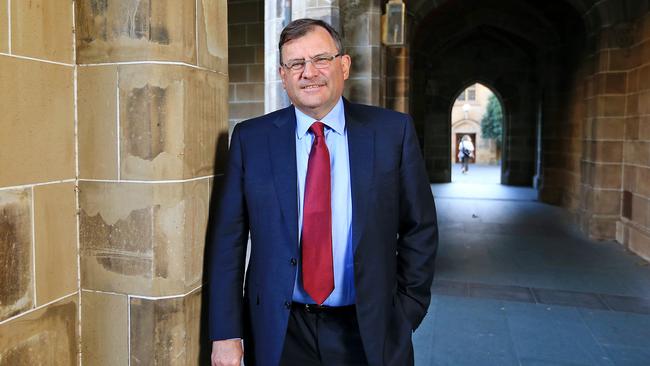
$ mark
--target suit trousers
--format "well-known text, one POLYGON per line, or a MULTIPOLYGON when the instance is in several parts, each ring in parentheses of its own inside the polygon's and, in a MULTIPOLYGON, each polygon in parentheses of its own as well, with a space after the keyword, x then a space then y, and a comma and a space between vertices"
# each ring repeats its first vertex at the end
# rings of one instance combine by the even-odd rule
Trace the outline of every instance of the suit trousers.
POLYGON ((303 304, 294 303, 291 310, 280 365, 285 366, 367 366, 368 364, 363 347, 358 324, 355 306, 329 309, 310 309, 303 304))

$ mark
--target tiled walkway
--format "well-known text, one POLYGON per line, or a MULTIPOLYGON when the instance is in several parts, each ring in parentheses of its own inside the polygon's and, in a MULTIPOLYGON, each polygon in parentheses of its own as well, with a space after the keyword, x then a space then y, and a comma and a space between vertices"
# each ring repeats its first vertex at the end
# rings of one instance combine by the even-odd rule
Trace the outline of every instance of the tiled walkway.
MULTIPOLYGON (((533 201, 536 195, 532 189, 510 188, 496 184, 479 186, 469 181, 432 186, 436 199, 440 229, 440 242, 432 302, 427 316, 414 335, 416 366, 446 365, 650 365, 650 265, 615 242, 596 242, 587 239, 570 224, 568 217, 562 209, 533 201)), ((470 166, 470 175, 478 170, 470 166)))

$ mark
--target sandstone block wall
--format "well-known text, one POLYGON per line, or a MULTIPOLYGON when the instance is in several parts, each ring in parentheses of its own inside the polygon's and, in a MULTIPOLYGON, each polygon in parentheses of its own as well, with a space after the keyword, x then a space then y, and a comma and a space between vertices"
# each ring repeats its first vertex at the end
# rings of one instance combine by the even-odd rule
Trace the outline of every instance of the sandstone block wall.
POLYGON ((0 365, 77 365, 79 361, 79 303, 76 199, 75 76, 72 2, 35 1, 3 1, 0 5, 0 135, 0 284, 0 365))
MULTIPOLYGON (((619 71, 613 85, 619 93, 625 95, 625 119, 598 126, 597 132, 622 142, 620 148, 621 163, 622 187, 620 219, 616 226, 616 238, 628 248, 650 261, 650 59, 648 51, 650 47, 650 14, 646 14, 634 24, 632 29, 633 43, 627 50, 613 50, 609 56, 610 67, 619 71), (619 128, 615 128, 614 124, 620 125, 622 122, 625 126, 624 131, 619 128)), ((601 179, 609 181, 611 172, 605 171, 600 174, 601 179)))
MULTIPOLYGON (((228 69, 230 78, 229 85, 229 119, 231 127, 238 122, 264 114, 265 87, 264 14, 264 2, 260 0, 228 0, 228 48, 230 56, 228 69)), ((277 74, 277 64, 274 64, 276 72, 277 74)))
POLYGON ((648 111, 646 94, 650 87, 650 61, 647 50, 650 45, 650 14, 639 14, 636 20, 604 27, 592 35, 592 45, 573 76, 572 86, 565 96, 568 103, 551 107, 544 142, 545 170, 544 174, 545 186, 540 194, 545 201, 561 204, 575 213, 577 221, 585 233, 596 239, 615 239, 646 259, 650 259, 650 196, 648 190, 650 186, 650 130, 645 122, 648 111))
POLYGON ((0 1, 0 129, 0 279, 0 365, 122 365, 159 364, 180 365, 199 364, 203 259, 210 195, 214 178, 222 174, 228 142, 228 84, 227 13, 226 0, 138 1, 132 0, 110 1, 77 0, 60 3, 36 1, 0 1))
POLYGON ((339 2, 341 22, 341 34, 343 38, 345 52, 351 56, 352 62, 349 79, 346 83, 344 94, 350 101, 370 105, 380 105, 383 101, 382 72, 381 61, 382 57, 381 32, 381 13, 380 2, 373 0, 363 0, 354 2, 344 1, 339 2))
POLYGON ((84 364, 167 364, 199 364, 199 320, 205 234, 212 176, 223 172, 220 160, 227 149, 228 114, 227 97, 228 75, 226 1, 191 0, 152 2, 127 1, 99 3, 88 0, 76 2, 77 13, 79 164, 79 231, 82 325, 82 359, 84 364), (117 351, 109 352, 100 345, 104 342, 117 351))

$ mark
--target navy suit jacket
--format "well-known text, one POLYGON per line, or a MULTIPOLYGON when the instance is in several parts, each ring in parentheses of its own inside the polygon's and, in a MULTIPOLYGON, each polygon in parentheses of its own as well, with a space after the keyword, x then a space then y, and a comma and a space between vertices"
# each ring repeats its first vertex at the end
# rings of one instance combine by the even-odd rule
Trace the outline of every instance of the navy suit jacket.
MULTIPOLYGON (((283 347, 295 279, 299 268, 294 264, 300 253, 298 238, 298 203, 295 132, 296 122, 294 107, 290 107, 237 124, 232 134, 227 168, 210 232, 209 293, 209 328, 211 341, 243 337, 246 365, 278 365, 283 347), (245 275, 246 250, 249 231, 251 242, 249 265, 245 275)), ((352 235, 357 316, 365 352, 370 365, 407 365, 412 357, 411 335, 425 316, 429 304, 438 234, 434 203, 412 121, 408 115, 375 107, 353 104, 343 100, 348 138, 352 197, 352 235)))

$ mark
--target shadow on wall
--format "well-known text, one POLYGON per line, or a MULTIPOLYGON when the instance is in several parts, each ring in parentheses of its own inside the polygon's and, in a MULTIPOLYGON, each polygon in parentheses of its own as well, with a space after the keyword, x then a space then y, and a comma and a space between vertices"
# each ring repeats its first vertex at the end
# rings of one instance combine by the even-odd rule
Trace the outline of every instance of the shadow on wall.
POLYGON ((211 251, 211 243, 213 227, 215 218, 213 214, 218 206, 221 188, 222 176, 218 177, 215 175, 221 172, 225 173, 228 156, 229 138, 228 133, 221 133, 217 139, 214 162, 215 160, 213 175, 212 189, 209 208, 210 208, 205 238, 205 243, 203 267, 203 287, 201 297, 200 343, 199 358, 199 364, 204 365, 209 365, 212 346, 209 336, 208 328, 209 320, 208 314, 209 304, 207 285, 209 269, 209 262, 211 251))

